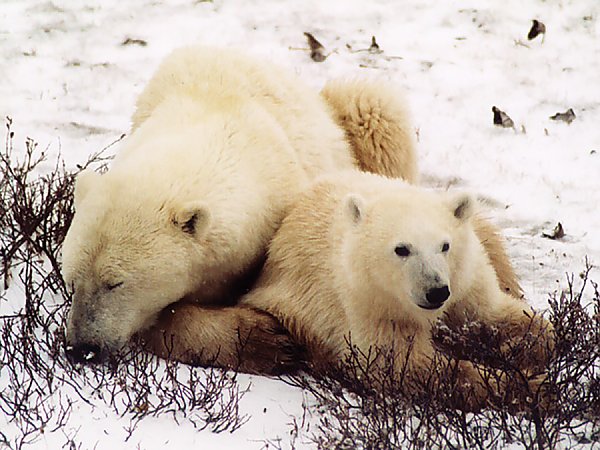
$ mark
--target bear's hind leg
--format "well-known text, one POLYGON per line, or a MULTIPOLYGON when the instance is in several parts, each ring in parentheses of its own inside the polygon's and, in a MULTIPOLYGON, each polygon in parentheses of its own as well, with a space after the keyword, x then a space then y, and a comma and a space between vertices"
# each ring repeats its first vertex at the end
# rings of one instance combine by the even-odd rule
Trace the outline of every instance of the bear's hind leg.
POLYGON ((327 83, 320 93, 330 108, 335 122, 343 129, 350 144, 359 169, 363 171, 395 178, 400 178, 410 183, 417 183, 418 177, 417 158, 412 128, 406 106, 401 96, 393 86, 381 80, 334 80, 327 83))
POLYGON ((516 299, 522 299, 524 295, 516 274, 505 249, 504 240, 499 230, 488 220, 475 214, 472 219, 473 228, 477 236, 484 248, 492 266, 493 266, 501 290, 516 299))

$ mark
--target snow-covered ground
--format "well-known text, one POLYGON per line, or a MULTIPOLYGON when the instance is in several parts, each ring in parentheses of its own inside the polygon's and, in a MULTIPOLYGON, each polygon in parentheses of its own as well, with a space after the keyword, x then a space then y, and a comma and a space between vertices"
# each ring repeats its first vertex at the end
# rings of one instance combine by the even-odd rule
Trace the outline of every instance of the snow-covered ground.
MULTIPOLYGON (((298 2, 274 0, 236 1, 154 0, 2 0, 0 7, 0 116, 12 116, 16 143, 29 136, 54 153, 60 151, 70 164, 75 164, 127 132, 135 98, 164 55, 182 44, 199 43, 241 47, 270 64, 275 62, 297 73, 305 82, 317 89, 330 77, 379 76, 402 85, 412 109, 424 184, 439 186, 455 185, 472 191, 489 200, 490 214, 504 229, 510 251, 530 303, 543 309, 549 293, 565 286, 565 272, 581 272, 587 255, 594 264, 600 261, 600 17, 600 1, 526 0, 440 2, 435 0, 298 2), (305 30, 314 34, 332 54, 322 63, 313 62, 306 51, 305 30), (515 122, 514 130, 492 125, 492 105, 508 113, 515 122), (526 38, 533 18, 546 24, 547 34, 530 41, 526 38), (549 115, 573 108, 577 118, 570 124, 549 120, 549 115), (560 220, 566 234, 562 241, 544 238, 560 220), (383 53, 355 51, 368 48, 374 35, 383 53)), ((177 425, 168 417, 144 420, 126 444, 123 419, 117 420, 109 410, 84 408, 71 422, 85 448, 264 448, 264 440, 288 436, 290 415, 301 414, 302 393, 276 380, 242 376, 241 382, 252 386, 242 402, 242 411, 251 415, 249 422, 233 435, 198 432, 186 424, 177 425)), ((64 443, 64 435, 48 433, 35 445, 40 448, 58 448, 64 443)))

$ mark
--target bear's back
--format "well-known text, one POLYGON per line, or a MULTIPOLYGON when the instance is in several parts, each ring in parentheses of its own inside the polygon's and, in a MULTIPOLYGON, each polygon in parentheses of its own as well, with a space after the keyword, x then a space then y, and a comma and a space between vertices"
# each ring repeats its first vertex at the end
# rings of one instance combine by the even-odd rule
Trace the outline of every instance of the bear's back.
POLYGON ((294 76, 271 64, 263 64, 260 60, 246 56, 234 50, 193 46, 176 50, 164 60, 139 97, 132 120, 132 131, 136 130, 152 113, 156 107, 169 97, 181 97, 207 104, 207 109, 221 110, 224 104, 235 102, 252 103, 263 109, 279 124, 303 167, 312 178, 326 171, 351 168, 354 162, 343 132, 333 121, 326 105, 318 94, 294 76))

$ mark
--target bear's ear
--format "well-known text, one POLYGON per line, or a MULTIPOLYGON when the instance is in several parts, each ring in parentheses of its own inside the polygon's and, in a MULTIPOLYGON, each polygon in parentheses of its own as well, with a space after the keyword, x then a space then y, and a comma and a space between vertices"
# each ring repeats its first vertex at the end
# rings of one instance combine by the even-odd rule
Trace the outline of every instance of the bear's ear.
POLYGON ((86 170, 81 172, 77 175, 75 184, 74 193, 74 203, 76 209, 80 205, 81 201, 86 197, 95 184, 99 179, 102 175, 92 170, 86 170))
POLYGON ((364 212, 364 200, 359 196, 355 194, 348 194, 344 200, 344 209, 347 216, 354 224, 358 224, 362 220, 364 212))
POLYGON ((450 201, 450 205, 452 213, 459 221, 463 222, 467 220, 472 216, 475 211, 475 201, 473 197, 469 194, 465 193, 460 193, 462 194, 457 194, 451 197, 450 201))
POLYGON ((175 212, 173 219, 173 223, 186 233, 197 236, 204 232, 207 228, 210 222, 211 217, 210 212, 204 203, 198 202, 190 202, 183 205, 177 210, 175 212))

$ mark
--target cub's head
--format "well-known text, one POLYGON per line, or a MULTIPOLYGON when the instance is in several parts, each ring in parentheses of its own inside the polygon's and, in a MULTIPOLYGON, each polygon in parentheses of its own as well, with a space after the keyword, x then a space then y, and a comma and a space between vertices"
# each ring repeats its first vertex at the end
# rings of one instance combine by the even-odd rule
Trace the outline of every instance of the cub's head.
POLYGON ((470 237, 467 224, 473 212, 475 200, 467 194, 454 194, 435 192, 406 186, 403 190, 394 190, 369 199, 353 194, 348 195, 344 201, 345 220, 350 223, 345 239, 345 251, 349 274, 372 293, 373 302, 385 302, 382 306, 391 310, 440 312, 442 307, 452 299, 458 284, 455 275, 468 246, 470 237))
POLYGON ((193 261, 202 256, 201 251, 194 242, 205 230, 210 220, 208 212, 200 203, 174 206, 167 201, 154 198, 146 193, 143 183, 125 183, 110 174, 103 175, 85 172, 78 177, 75 190, 75 214, 63 245, 63 278, 73 293, 73 300, 67 323, 67 353, 73 360, 81 362, 95 362, 101 360, 103 355, 124 345, 134 333, 150 325, 160 311, 169 304, 178 300, 190 291, 195 268, 193 261))

